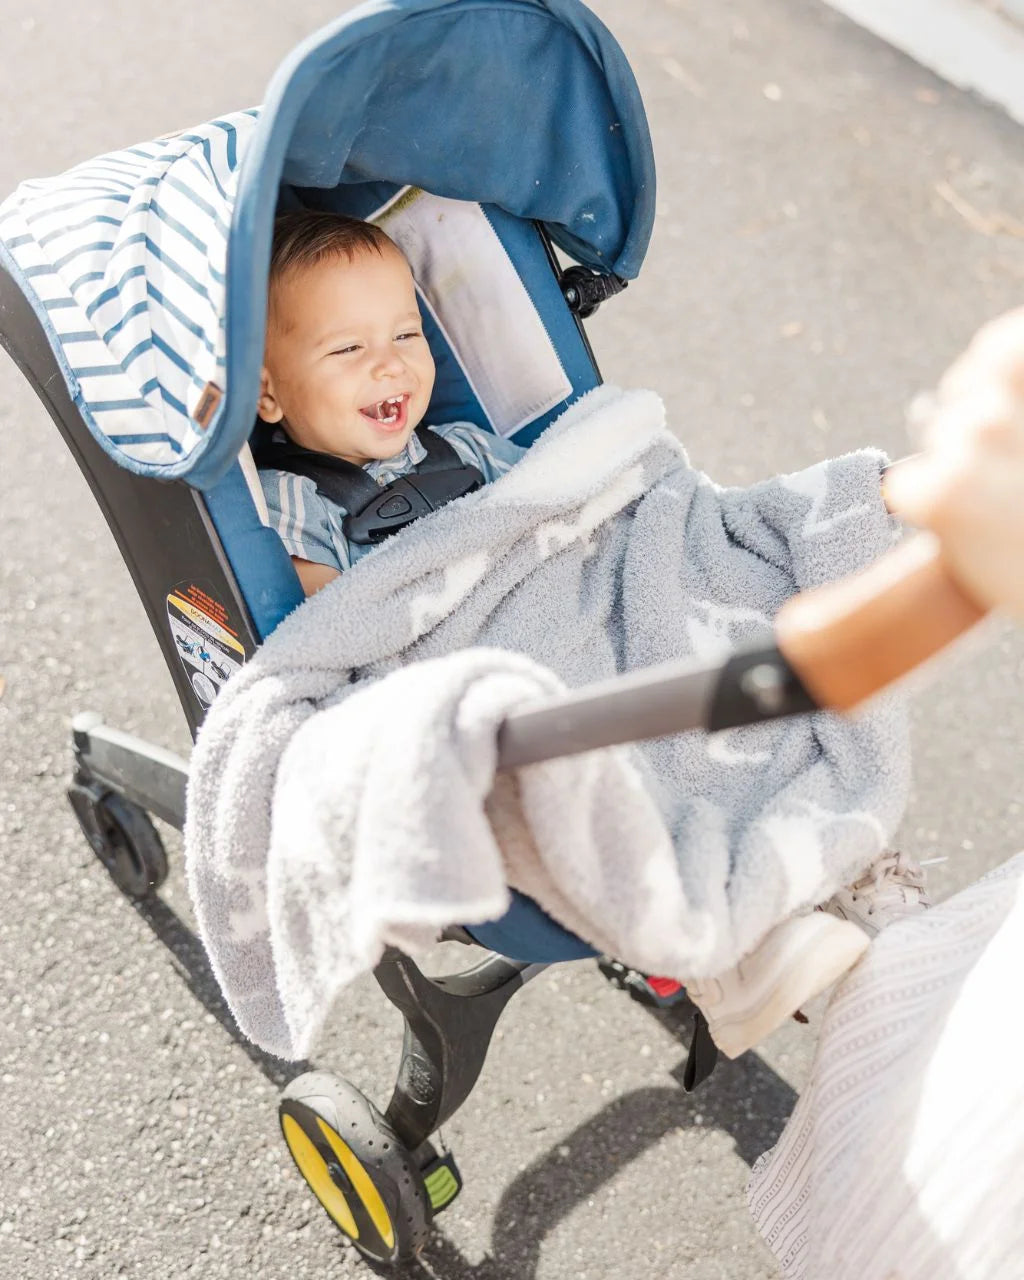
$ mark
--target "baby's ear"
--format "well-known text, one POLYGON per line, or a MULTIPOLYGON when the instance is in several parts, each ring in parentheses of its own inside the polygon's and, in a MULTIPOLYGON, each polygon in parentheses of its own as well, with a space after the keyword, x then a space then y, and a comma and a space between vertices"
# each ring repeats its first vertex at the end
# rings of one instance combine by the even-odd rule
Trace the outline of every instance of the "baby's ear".
POLYGON ((275 396, 269 372, 265 366, 261 371, 260 393, 258 401, 258 415, 264 422, 273 423, 280 422, 283 417, 283 410, 275 396))

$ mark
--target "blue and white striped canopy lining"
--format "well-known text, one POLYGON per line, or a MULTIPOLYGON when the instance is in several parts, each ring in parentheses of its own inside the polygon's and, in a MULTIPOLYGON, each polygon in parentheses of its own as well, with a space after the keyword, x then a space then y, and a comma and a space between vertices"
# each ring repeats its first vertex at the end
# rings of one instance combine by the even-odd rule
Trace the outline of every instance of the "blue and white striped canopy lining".
MULTIPOLYGON (((79 410, 108 451, 144 474, 181 473, 181 465, 215 424, 226 401, 226 256, 236 172, 257 114, 250 110, 156 142, 125 149, 78 166, 59 178, 25 182, 0 211, 0 234, 44 320, 79 410), (210 385, 219 407, 208 415, 210 385)), ((518 221, 472 202, 445 199, 408 187, 368 183, 360 214, 383 225, 409 257, 440 367, 434 412, 450 410, 506 437, 543 424, 574 397, 574 382, 510 256, 507 243, 518 221), (503 217, 504 241, 493 223, 503 217)), ((545 255, 531 228, 517 255, 524 265, 545 255)), ((595 384, 595 374, 588 362, 575 370, 578 391, 595 384)), ((555 282, 542 261, 549 292, 555 282)))
MULTIPOLYGON (((183 133, 101 156, 54 178, 25 181, 0 208, 0 256, 21 284, 47 330, 77 406, 97 438, 130 469, 156 475, 186 459, 204 434, 194 415, 210 384, 224 391, 226 255, 239 163, 256 124, 257 109, 235 113, 183 133)), ((220 409, 203 415, 206 432, 215 429, 220 409)))

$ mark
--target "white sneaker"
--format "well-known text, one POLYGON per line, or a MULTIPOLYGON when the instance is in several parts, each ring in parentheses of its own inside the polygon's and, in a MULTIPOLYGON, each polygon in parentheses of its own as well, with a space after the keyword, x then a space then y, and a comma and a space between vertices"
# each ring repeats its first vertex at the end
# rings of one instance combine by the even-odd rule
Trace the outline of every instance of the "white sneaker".
POLYGON ((859 926, 870 938, 895 921, 930 906, 931 902, 925 886, 923 868, 904 853, 890 852, 873 865, 855 884, 839 891, 820 908, 859 926))
POLYGON ((867 936, 859 927, 818 912, 788 918, 767 934, 759 946, 732 969, 713 978, 686 982, 687 993, 704 1015, 714 1042, 729 1058, 735 1058, 761 1041, 806 1003, 849 970, 870 944, 867 936))

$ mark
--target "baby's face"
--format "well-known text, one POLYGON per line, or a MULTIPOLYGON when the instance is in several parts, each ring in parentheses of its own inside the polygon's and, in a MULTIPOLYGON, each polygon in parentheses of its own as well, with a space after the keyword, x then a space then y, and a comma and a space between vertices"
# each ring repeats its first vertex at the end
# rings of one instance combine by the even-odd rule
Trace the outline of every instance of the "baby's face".
POLYGON ((281 422, 297 445, 334 455, 358 465, 399 454, 426 412, 434 380, 434 363, 423 333, 412 275, 400 252, 387 247, 383 253, 364 251, 350 261, 343 256, 287 273, 272 285, 259 413, 266 422, 281 422))

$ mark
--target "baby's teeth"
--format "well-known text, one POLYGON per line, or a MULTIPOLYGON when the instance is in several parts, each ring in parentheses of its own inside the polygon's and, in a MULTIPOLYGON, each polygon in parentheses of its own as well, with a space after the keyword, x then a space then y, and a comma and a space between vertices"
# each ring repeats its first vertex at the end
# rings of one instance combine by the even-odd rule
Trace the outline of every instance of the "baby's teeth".
POLYGON ((375 407, 375 415, 379 421, 390 423, 396 419, 401 410, 404 396, 394 397, 377 403, 375 407))

